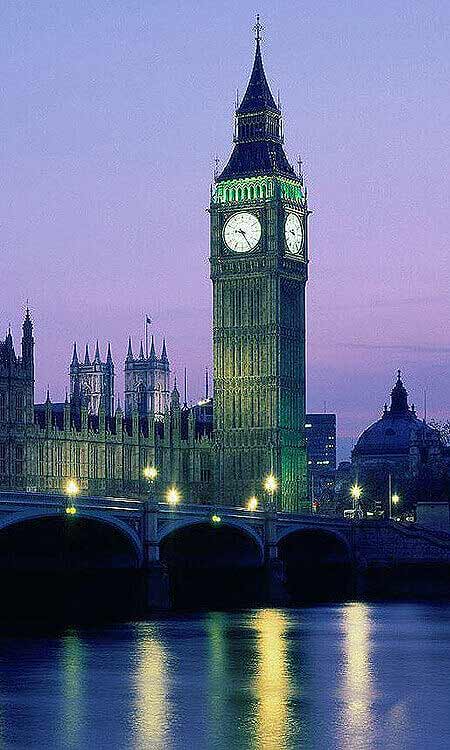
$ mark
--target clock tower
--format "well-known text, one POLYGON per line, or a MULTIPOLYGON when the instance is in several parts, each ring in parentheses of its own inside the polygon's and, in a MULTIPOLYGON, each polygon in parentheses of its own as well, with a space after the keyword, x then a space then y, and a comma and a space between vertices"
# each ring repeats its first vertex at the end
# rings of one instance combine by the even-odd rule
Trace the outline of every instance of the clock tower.
POLYGON ((264 498, 263 481, 270 473, 275 476, 279 487, 270 498, 280 511, 308 511, 306 452, 304 433, 305 413, 305 292, 308 266, 307 197, 301 174, 297 174, 284 154, 282 114, 271 93, 264 71, 260 46, 260 24, 256 24, 256 50, 253 68, 245 95, 236 108, 233 151, 223 171, 215 178, 210 204, 211 276, 213 284, 214 424, 217 450, 217 482, 219 502, 240 506, 252 495, 264 498))

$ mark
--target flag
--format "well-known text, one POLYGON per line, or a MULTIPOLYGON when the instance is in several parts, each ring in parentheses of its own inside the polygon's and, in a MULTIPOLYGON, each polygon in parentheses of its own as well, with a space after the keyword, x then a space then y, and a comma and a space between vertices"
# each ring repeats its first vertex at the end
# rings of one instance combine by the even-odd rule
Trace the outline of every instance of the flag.
POLYGON ((150 317, 147 314, 146 319, 146 324, 149 325, 150 325, 152 321, 150 317))

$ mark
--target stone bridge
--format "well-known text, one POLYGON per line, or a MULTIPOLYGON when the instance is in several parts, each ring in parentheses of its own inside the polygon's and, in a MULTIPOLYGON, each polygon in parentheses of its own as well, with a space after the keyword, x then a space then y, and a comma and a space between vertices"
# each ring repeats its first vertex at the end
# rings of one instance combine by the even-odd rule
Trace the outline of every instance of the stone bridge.
MULTIPOLYGON (((183 503, 174 507, 162 502, 126 498, 78 497, 70 513, 66 513, 71 504, 65 496, 52 494, 0 492, 0 566, 4 541, 11 529, 28 528, 27 546, 34 533, 38 538, 43 524, 50 520, 67 528, 70 524, 102 529, 102 539, 119 539, 127 554, 121 553, 95 565, 127 566, 144 570, 148 576, 148 606, 162 606, 167 599, 167 563, 190 567, 203 564, 205 568, 252 566, 268 570, 269 601, 278 602, 283 585, 284 569, 297 563, 299 571, 325 565, 331 568, 344 564, 351 567, 361 579, 368 570, 393 568, 402 566, 450 564, 450 535, 434 533, 413 523, 407 524, 384 520, 357 520, 315 515, 302 515, 261 511, 250 512, 244 508, 211 506, 183 503)), ((92 541, 96 546, 104 542, 92 541)))

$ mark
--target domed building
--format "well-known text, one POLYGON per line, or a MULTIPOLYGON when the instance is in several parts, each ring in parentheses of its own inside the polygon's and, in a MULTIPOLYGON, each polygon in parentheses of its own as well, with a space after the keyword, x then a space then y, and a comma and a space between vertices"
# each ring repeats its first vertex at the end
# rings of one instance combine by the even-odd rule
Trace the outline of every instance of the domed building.
POLYGON ((383 509, 387 515, 389 503, 389 494, 401 498, 393 512, 400 515, 410 512, 418 502, 448 500, 448 452, 438 431, 429 426, 425 421, 418 418, 413 405, 408 405, 408 395, 398 370, 397 380, 392 390, 390 406, 385 404, 384 411, 380 419, 368 427, 360 436, 352 452, 352 460, 350 476, 352 481, 357 481, 362 490, 361 500, 364 510, 383 509))

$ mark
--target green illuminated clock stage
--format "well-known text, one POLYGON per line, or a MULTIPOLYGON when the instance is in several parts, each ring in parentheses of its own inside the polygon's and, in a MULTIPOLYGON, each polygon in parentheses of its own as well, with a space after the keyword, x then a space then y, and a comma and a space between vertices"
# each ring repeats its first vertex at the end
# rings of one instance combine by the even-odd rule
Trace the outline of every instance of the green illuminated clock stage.
POLYGON ((293 255, 303 256, 303 250, 304 234, 302 221, 298 215, 292 212, 287 214, 285 222, 285 239, 288 252, 293 255))
POLYGON ((237 253, 245 253, 254 250, 261 238, 261 225, 257 216, 252 213, 246 211, 242 211, 232 215, 226 222, 223 231, 223 238, 226 245, 229 249, 237 253))

